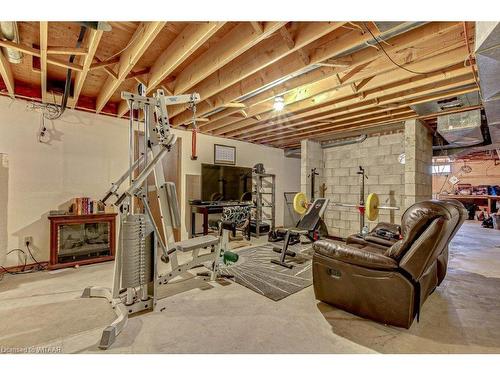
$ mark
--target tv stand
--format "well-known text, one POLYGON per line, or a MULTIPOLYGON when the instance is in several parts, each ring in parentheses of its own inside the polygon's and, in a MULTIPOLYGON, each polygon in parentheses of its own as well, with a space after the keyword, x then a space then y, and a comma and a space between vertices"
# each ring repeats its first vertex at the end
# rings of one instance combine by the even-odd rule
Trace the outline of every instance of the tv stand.
POLYGON ((248 202, 230 201, 203 201, 199 200, 190 202, 191 212, 191 229, 190 238, 194 237, 198 235, 207 235, 209 226, 208 225, 208 214, 222 213, 224 207, 249 206, 253 206, 253 204, 248 202), (203 233, 196 233, 196 214, 203 214, 203 233))

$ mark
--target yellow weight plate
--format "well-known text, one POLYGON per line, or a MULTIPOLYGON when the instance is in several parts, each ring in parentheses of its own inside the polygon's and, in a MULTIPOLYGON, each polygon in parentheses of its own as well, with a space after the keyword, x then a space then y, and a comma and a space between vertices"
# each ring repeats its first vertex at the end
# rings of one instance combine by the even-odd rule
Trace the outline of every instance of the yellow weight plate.
POLYGON ((377 194, 375 193, 370 193, 367 197, 365 207, 367 220, 374 221, 378 218, 379 203, 379 199, 377 194))
POLYGON ((307 210, 307 198, 305 194, 306 193, 300 192, 294 196, 293 203, 293 207, 296 212, 301 215, 303 215, 307 210))

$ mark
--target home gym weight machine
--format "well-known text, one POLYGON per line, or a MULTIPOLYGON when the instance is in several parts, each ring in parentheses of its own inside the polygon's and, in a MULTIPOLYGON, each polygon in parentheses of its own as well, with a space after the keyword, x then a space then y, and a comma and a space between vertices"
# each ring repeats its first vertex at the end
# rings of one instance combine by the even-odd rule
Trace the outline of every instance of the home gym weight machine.
MULTIPOLYGON (((360 177, 361 180, 359 198, 359 203, 355 204, 335 202, 331 202, 332 206, 345 207, 350 207, 357 208, 360 216, 360 230, 359 234, 363 236, 367 230, 365 226, 365 217, 370 221, 374 221, 378 218, 379 210, 399 210, 399 207, 391 206, 381 206, 379 198, 376 193, 371 193, 365 198, 365 181, 368 177, 366 176, 365 169, 360 165, 357 173, 360 177)), ((310 204, 304 192, 299 192, 294 196, 293 203, 293 207, 296 212, 302 215, 307 211, 310 204)))
MULTIPOLYGON (((216 279, 221 261, 221 255, 227 244, 227 234, 219 237, 208 235, 174 243, 173 228, 180 228, 180 216, 175 183, 165 181, 164 167, 161 161, 175 143, 177 138, 171 131, 168 115, 167 106, 175 104, 188 104, 193 107, 200 99, 199 94, 165 96, 161 89, 152 97, 146 97, 144 86, 139 85, 139 94, 122 92, 121 98, 126 100, 130 111, 129 132, 129 169, 113 184, 101 201, 105 204, 112 197, 116 198, 114 205, 119 208, 119 233, 117 250, 115 256, 113 284, 111 289, 100 287, 89 287, 84 290, 82 297, 98 297, 107 298, 118 317, 103 331, 99 346, 103 350, 113 343, 126 324, 129 315, 146 310, 155 310, 157 303, 157 289, 188 270, 210 263, 210 270, 207 275, 211 281, 216 279), (137 123, 140 112, 144 114, 144 153, 134 162, 134 116, 137 111, 137 123), (165 240, 163 240, 159 229, 154 220, 148 200, 148 178, 152 173, 154 177, 155 193, 158 200, 162 227, 165 240), (161 261, 169 264, 167 273, 160 274, 158 270, 158 244, 161 249, 161 261), (178 257, 179 253, 191 253, 191 259, 181 264, 178 257), (128 186, 122 194, 117 194, 120 187, 128 178, 128 186), (136 199, 142 203, 142 208, 135 203, 136 199)), ((223 223, 221 227, 222 232, 233 229, 223 223)))

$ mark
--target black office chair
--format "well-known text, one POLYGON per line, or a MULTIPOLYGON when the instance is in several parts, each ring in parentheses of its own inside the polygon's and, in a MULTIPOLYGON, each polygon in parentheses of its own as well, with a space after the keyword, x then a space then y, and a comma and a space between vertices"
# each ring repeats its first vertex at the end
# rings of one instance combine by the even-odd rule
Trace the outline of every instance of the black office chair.
POLYGON ((271 260, 271 263, 279 265, 288 268, 293 268, 293 265, 286 263, 286 256, 295 257, 296 253, 288 249, 292 238, 304 235, 314 241, 318 239, 318 230, 323 222, 321 218, 323 215, 329 203, 329 199, 325 198, 318 198, 313 201, 313 203, 309 206, 307 211, 297 224, 295 228, 290 228, 286 230, 283 247, 274 246, 273 251, 281 254, 279 260, 275 259, 271 260))

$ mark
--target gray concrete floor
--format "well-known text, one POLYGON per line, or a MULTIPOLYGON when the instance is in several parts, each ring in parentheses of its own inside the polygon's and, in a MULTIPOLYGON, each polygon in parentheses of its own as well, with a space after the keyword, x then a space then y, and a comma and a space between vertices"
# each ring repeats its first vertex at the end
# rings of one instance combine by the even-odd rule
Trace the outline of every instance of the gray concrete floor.
MULTIPOLYGON (((311 286, 276 303, 235 283, 208 283, 191 278, 167 287, 162 294, 169 295, 158 304, 162 311, 148 313, 130 318, 127 326, 107 353, 388 353, 500 353, 500 231, 485 229, 474 223, 466 222, 451 244, 451 256, 447 278, 429 298, 423 307, 420 322, 415 322, 409 330, 385 326, 363 319, 316 301, 311 286)), ((102 329, 114 319, 114 314, 105 299, 80 299, 81 291, 88 285, 110 285, 112 277, 112 262, 51 273, 45 272, 26 275, 6 276, 0 283, 0 347, 15 347, 40 346, 60 347, 65 353, 105 353, 97 348, 102 329)))

